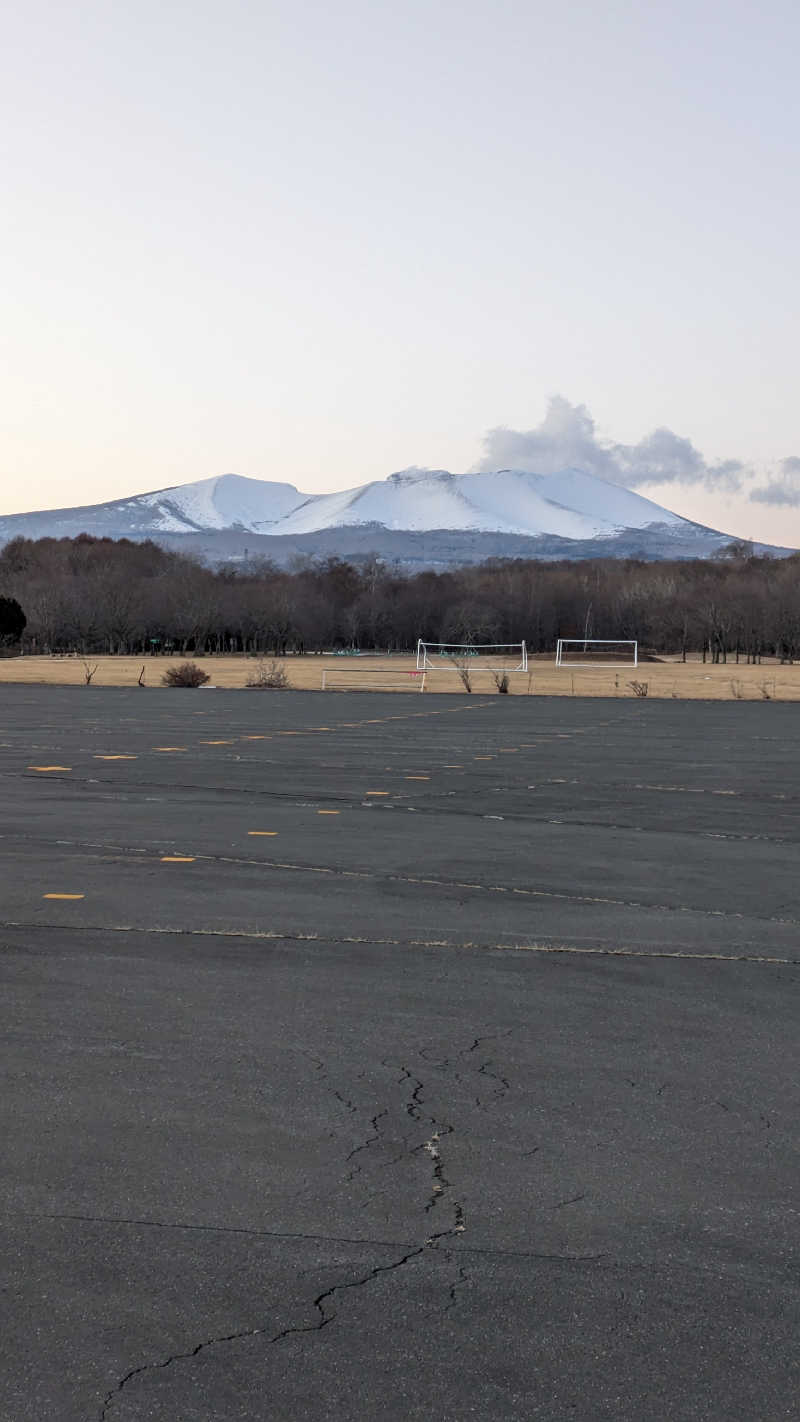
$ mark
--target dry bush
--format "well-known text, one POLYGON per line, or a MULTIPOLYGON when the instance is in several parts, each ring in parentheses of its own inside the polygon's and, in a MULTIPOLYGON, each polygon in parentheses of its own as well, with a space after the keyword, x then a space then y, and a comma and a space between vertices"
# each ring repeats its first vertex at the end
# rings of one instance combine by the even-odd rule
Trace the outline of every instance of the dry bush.
POLYGON ((744 687, 742 681, 737 679, 732 679, 730 682, 730 688, 733 699, 740 700, 744 698, 744 687))
POLYGON ((508 672, 504 669, 493 671, 492 676, 496 689, 499 694, 510 694, 510 682, 508 672))
POLYGON ((632 681, 627 684, 631 689, 636 697, 643 698, 647 697, 649 689, 649 683, 638 681, 632 681))
POLYGON ((210 676, 193 662, 185 662, 168 669, 162 677, 162 684, 171 687, 184 687, 195 688, 203 685, 210 681, 210 676))
POLYGON ((249 672, 246 682, 248 688, 283 690, 291 687, 284 664, 273 659, 268 664, 261 658, 254 668, 249 672))
POLYGON ((763 699, 768 701, 772 699, 775 693, 775 681, 770 682, 766 680, 759 684, 759 690, 763 699))
POLYGON ((472 685, 469 666, 466 663, 453 660, 453 664, 457 671, 465 691, 472 694, 472 685))
POLYGON ((84 684, 90 685, 95 674, 98 668, 97 664, 92 666, 88 661, 83 660, 82 665, 84 676, 84 684))

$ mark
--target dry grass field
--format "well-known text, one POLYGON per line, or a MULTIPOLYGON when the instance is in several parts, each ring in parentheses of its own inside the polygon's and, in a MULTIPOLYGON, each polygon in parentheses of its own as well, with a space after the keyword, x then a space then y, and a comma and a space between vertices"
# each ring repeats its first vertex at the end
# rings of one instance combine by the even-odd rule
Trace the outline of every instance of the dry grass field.
MULTIPOLYGON (((647 685, 647 695, 657 698, 732 700, 800 700, 800 666, 766 661, 759 666, 703 664, 697 656, 684 664, 677 658, 618 670, 598 666, 588 669, 556 668, 553 658, 531 659, 529 673, 510 673, 510 691, 516 695, 635 697, 634 682, 647 685)), ((92 686, 135 686, 144 666, 144 686, 160 686, 163 673, 182 659, 175 657, 88 657, 24 657, 0 659, 0 683, 79 685, 85 682, 85 667, 94 668, 92 686)), ((313 655, 282 658, 292 688, 320 691, 324 675, 330 689, 395 691, 419 694, 420 684, 413 657, 355 657, 313 655)), ((259 664, 251 657, 203 657, 199 663, 211 678, 210 686, 243 689, 259 664)), ((425 691, 458 693, 464 691, 458 676, 451 668, 426 673, 425 691)), ((471 671, 473 693, 497 694, 490 671, 471 671)))

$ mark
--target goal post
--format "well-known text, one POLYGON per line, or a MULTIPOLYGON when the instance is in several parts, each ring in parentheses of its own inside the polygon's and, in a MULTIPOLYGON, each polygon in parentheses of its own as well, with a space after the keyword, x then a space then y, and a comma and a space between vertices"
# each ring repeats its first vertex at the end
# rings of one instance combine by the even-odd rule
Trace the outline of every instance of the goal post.
POLYGON ((569 639, 562 638, 557 640, 556 655, 556 667, 569 666, 575 668, 601 667, 608 668, 638 667, 638 644, 637 640, 569 639))
POLYGON ((418 670, 457 670, 461 667, 478 670, 528 671, 527 647, 525 641, 508 644, 464 644, 432 642, 418 639, 416 664, 418 670))

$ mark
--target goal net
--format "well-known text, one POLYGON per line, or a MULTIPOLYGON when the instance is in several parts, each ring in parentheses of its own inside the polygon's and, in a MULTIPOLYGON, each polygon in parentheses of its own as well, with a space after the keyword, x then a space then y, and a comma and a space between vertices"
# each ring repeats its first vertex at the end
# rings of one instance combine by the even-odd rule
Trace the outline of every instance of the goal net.
POLYGON ((556 658, 556 666, 589 667, 595 666, 608 667, 636 667, 638 663, 638 644, 636 640, 559 639, 557 643, 556 658))
POLYGON ((525 641, 509 644, 455 644, 425 641, 420 639, 417 645, 417 670, 456 670, 460 668, 515 671, 528 671, 527 647, 525 641))
POLYGON ((346 668, 324 667, 321 676, 321 690, 360 691, 386 691, 425 692, 425 671, 396 671, 372 670, 365 668, 346 668))

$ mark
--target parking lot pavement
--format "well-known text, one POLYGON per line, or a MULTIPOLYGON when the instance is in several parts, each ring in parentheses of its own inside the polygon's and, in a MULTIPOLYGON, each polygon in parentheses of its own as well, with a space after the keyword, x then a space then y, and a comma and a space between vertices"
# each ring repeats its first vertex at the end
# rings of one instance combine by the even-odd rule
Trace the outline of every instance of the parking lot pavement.
POLYGON ((800 913, 798 725, 792 706, 503 698, 5 687, 0 696, 0 936, 5 1012, 1 1273, 13 1320, 5 1330, 1 1417, 157 1422, 278 1418, 772 1418, 796 1416, 798 1084, 795 1066, 800 913))

